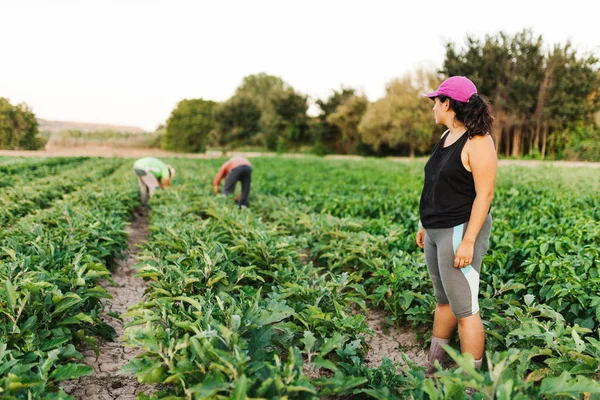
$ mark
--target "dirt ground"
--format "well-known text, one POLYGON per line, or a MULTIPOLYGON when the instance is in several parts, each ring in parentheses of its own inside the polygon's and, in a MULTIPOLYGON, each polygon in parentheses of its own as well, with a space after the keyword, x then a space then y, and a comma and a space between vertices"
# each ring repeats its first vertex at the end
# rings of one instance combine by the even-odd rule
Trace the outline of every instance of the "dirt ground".
MULTIPOLYGON (((64 382, 63 389, 77 399, 94 400, 109 400, 118 399, 122 400, 135 399, 137 395, 142 392, 149 394, 153 392, 153 386, 139 384, 135 377, 118 373, 120 369, 133 357, 137 354, 139 350, 126 347, 118 340, 114 342, 102 342, 99 347, 100 353, 98 359, 92 349, 85 350, 86 363, 94 368, 94 374, 80 379, 64 382)), ((129 248, 119 262, 112 276, 115 282, 115 286, 107 286, 107 290, 113 295, 113 299, 107 301, 107 312, 112 311, 122 315, 131 306, 138 304, 142 299, 146 285, 143 280, 134 276, 135 271, 132 266, 137 263, 137 245, 148 237, 148 216, 147 211, 143 211, 138 214, 134 214, 136 218, 126 229, 129 235, 129 248)), ((126 322, 108 316, 104 318, 116 330, 119 337, 123 334, 123 327, 126 322)))
MULTIPOLYGON (((371 368, 376 368, 380 366, 383 358, 388 358, 404 366, 404 361, 401 355, 403 352, 414 363, 420 366, 425 366, 427 359, 427 354, 422 342, 418 340, 417 333, 410 327, 404 327, 398 328, 394 326, 388 326, 385 322, 385 311, 376 309, 371 309, 367 314, 367 324, 375 334, 375 336, 365 335, 366 342, 369 347, 366 359, 367 365, 371 368)), ((311 379, 315 379, 320 377, 326 375, 328 371, 321 369, 317 369, 305 360, 304 369, 304 373, 311 379)))
POLYGON ((142 148, 138 149, 134 148, 119 148, 107 146, 85 146, 87 147, 59 148, 48 148, 45 150, 34 151, 24 150, 0 150, 0 156, 29 157, 76 157, 80 156, 95 157, 105 157, 138 158, 147 156, 164 157, 195 158, 200 158, 204 159, 238 155, 243 155, 247 157, 270 156, 276 155, 276 153, 243 152, 233 152, 209 151, 200 154, 196 153, 181 153, 171 152, 159 149, 142 148))
POLYGON ((425 366, 427 359, 427 355, 420 342, 417 337, 417 333, 409 327, 386 327, 385 320, 385 312, 382 310, 370 310, 367 316, 367 323, 371 329, 375 332, 376 336, 366 336, 366 340, 370 350, 367 355, 367 363, 369 367, 374 368, 378 367, 385 356, 395 362, 405 364, 401 356, 401 352, 405 353, 410 359, 414 363, 421 366, 425 366))
MULTIPOLYGON (((277 156, 277 153, 267 152, 232 152, 210 151, 201 154, 189 153, 177 153, 156 149, 115 148, 111 147, 89 147, 63 148, 48 148, 42 151, 24 151, 0 150, 0 156, 29 157, 73 157, 77 156, 104 157, 138 158, 148 156, 165 157, 198 158, 204 159, 209 158, 229 157, 237 155, 248 157, 268 157, 277 156)), ((527 166, 550 165, 559 167, 581 167, 600 168, 600 162, 560 161, 516 160, 499 160, 499 165, 512 165, 527 166)), ((361 156, 351 155, 328 155, 323 158, 329 159, 350 160, 360 160, 365 158, 361 156)), ((414 160, 407 157, 389 157, 386 159, 397 162, 404 162, 414 160)), ((290 158, 302 158, 307 156, 304 154, 282 154, 281 157, 290 158)))

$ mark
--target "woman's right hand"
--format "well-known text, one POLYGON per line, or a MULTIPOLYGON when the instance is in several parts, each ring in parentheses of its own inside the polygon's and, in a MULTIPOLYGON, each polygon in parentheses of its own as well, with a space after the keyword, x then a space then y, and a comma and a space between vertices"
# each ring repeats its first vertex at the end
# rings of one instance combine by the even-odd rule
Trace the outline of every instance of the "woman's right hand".
POLYGON ((421 228, 420 228, 417 233, 416 238, 416 242, 418 246, 422 249, 424 248, 425 234, 425 229, 421 228))

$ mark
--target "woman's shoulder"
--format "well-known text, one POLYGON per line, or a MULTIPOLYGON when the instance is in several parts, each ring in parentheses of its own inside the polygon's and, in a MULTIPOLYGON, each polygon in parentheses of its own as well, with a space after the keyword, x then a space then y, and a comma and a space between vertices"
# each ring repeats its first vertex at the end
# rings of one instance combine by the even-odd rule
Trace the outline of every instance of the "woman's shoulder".
POLYGON ((469 138, 465 147, 469 158, 474 157, 495 158, 496 152, 496 147, 492 137, 489 133, 484 135, 475 135, 469 138))
POLYGON ((484 134, 475 134, 469 137, 469 142, 479 146, 480 145, 485 145, 489 143, 494 143, 492 136, 488 133, 484 134))

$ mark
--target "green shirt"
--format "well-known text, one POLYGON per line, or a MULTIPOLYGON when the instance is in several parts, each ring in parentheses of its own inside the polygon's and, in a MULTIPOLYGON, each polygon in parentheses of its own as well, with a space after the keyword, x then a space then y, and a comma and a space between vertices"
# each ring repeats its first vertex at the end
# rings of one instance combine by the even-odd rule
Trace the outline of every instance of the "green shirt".
POLYGON ((168 178, 170 174, 169 175, 169 170, 166 164, 160 160, 156 158, 152 157, 145 157, 137 160, 134 164, 134 169, 144 170, 148 170, 158 179, 164 177, 168 178))

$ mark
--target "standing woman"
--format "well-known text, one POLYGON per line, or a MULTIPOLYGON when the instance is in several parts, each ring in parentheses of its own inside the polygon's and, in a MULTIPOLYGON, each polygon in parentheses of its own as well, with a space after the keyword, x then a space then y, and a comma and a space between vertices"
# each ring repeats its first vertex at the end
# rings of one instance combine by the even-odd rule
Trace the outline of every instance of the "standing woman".
POLYGON ((484 351, 485 333, 479 313, 478 296, 480 270, 483 256, 487 250, 492 223, 490 208, 494 193, 497 167, 497 156, 494 143, 490 135, 493 119, 489 102, 478 94, 475 85, 467 77, 453 76, 444 81, 436 91, 425 95, 434 101, 435 122, 448 128, 434 148, 425 168, 425 180, 420 202, 420 218, 416 244, 424 249, 427 266, 434 288, 436 303, 432 340, 428 358, 428 370, 432 373, 435 360, 441 362, 445 352, 440 345, 448 343, 457 325, 462 353, 470 353, 474 358, 476 367, 481 368, 484 351))

